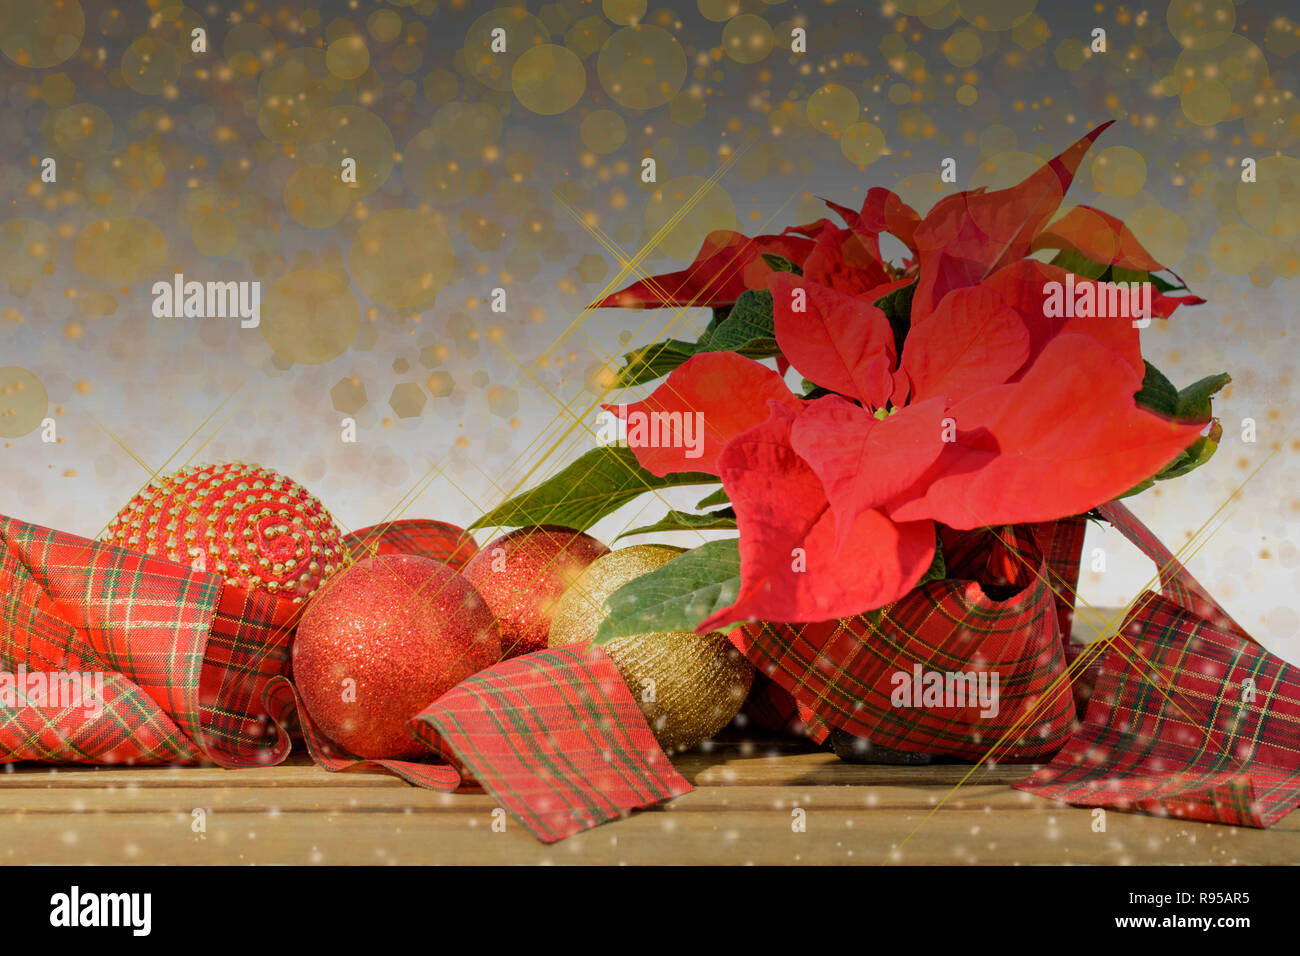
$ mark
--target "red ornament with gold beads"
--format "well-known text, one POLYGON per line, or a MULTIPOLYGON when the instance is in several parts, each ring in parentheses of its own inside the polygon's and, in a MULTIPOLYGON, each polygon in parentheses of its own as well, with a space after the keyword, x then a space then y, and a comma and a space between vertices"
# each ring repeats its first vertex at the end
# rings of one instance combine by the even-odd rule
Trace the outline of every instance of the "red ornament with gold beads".
POLYGON ((316 498, 297 482, 257 465, 229 463, 192 466, 153 481, 116 515, 103 538, 109 543, 175 561, 221 575, 230 586, 261 590, 302 604, 327 579, 351 561, 337 524, 316 498))

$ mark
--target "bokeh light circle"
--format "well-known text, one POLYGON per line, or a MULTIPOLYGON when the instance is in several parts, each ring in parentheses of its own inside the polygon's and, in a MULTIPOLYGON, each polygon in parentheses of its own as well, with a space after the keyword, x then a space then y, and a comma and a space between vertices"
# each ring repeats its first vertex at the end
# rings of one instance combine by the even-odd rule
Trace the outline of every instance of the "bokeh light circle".
POLYGON ((459 101, 453 101, 444 105, 436 112, 430 125, 435 149, 445 148, 452 154, 469 159, 481 159, 483 152, 498 141, 503 131, 503 119, 493 104, 483 102, 467 103, 459 101))
POLYGON ((35 430, 45 418, 48 407, 48 397, 45 387, 38 377, 26 369, 14 366, 0 367, 0 438, 19 438, 35 430))
POLYGON ((654 190, 645 209, 645 222, 647 230, 651 235, 657 234, 688 202, 693 204, 687 213, 674 224, 655 249, 658 254, 678 258, 693 259, 709 232, 721 229, 735 230, 737 226, 736 212, 733 201, 722 186, 703 177, 687 175, 674 178, 654 190))
POLYGON ((828 83, 816 90, 808 99, 805 111, 809 121, 818 131, 832 135, 838 135, 859 119, 860 107, 857 97, 849 88, 837 83, 828 83))
POLYGON ((1262 50, 1243 35, 1231 34, 1221 42, 1208 49, 1190 48, 1182 50, 1173 66, 1172 75, 1184 113, 1195 124, 1206 126, 1226 120, 1248 117, 1269 104, 1266 95, 1270 82, 1268 64, 1262 50))
POLYGON ((1265 237, 1281 240, 1290 239, 1300 234, 1300 160, 1286 156, 1267 156, 1258 160, 1254 183, 1239 182, 1236 189, 1237 206, 1244 221, 1265 237))
POLYGON ((1232 0, 1171 0, 1166 12, 1166 21, 1171 34, 1185 48, 1202 50, 1212 48, 1224 42, 1233 32, 1236 21, 1236 12, 1232 0))
POLYGON ((738 63, 749 64, 760 62, 768 56, 773 48, 774 38, 772 28, 763 17, 753 14, 741 14, 729 20, 724 27, 722 34, 722 45, 727 56, 738 63))
POLYGON ((878 126, 869 122, 859 122, 850 125, 842 132, 840 143, 842 152, 846 158, 860 166, 867 166, 877 161, 883 155, 886 144, 885 134, 878 126))
POLYGON ((123 53, 121 63, 122 78, 131 89, 141 94, 156 95, 161 93, 180 77, 180 58, 175 48, 155 36, 144 36, 135 40, 123 53))
POLYGON ((603 45, 597 58, 597 73, 603 88, 618 104, 629 109, 642 110, 652 109, 668 102, 679 92, 686 78, 687 61, 685 52, 673 34, 658 26, 640 25, 617 30, 603 45))
POLYGON ((412 209, 391 209, 374 215, 364 221, 353 239, 349 256, 353 278, 364 292, 379 303, 401 309, 419 309, 431 305, 442 288, 450 279, 454 268, 454 253, 452 244, 440 222, 433 217, 412 209))
POLYGON ((1132 147, 1118 145, 1107 148, 1096 157, 1091 168, 1094 187, 1098 192, 1120 198, 1132 198, 1140 192, 1146 182, 1147 166, 1145 157, 1132 147))
POLYGON ((741 13, 742 7, 740 0, 697 0, 697 6, 701 15, 707 19, 716 22, 725 21, 741 13))
POLYGON ((48 134, 56 146, 72 156, 83 157, 106 151, 111 147, 114 133, 114 124, 108 113, 98 106, 84 102, 67 106, 50 114, 50 127, 48 134))
POLYGON ((333 106, 322 111, 313 124, 316 134, 315 138, 303 148, 302 156, 305 162, 330 168, 340 177, 345 159, 356 160, 356 184, 349 184, 354 198, 363 198, 381 187, 388 179, 394 167, 395 142, 387 124, 380 116, 362 107, 354 106, 333 106))
POLYGON ((586 86, 586 70, 580 58, 568 48, 554 44, 541 44, 524 51, 514 63, 511 73, 512 87, 517 98, 526 109, 541 115, 555 115, 568 111, 581 100, 586 86))
POLYGON ((1267 243, 1253 230, 1243 224, 1232 224, 1220 228, 1210 240, 1209 249, 1210 260, 1216 270, 1228 275, 1245 275, 1260 263, 1268 251, 1267 243))
POLYGON ((297 48, 280 53, 262 73, 258 91, 257 125, 266 138, 277 143, 298 143, 310 141, 320 134, 319 120, 322 113, 332 105, 336 94, 344 82, 330 72, 326 64, 326 52, 313 48, 297 48))
POLYGON ((324 228, 336 224, 345 214, 352 199, 359 196, 359 192, 351 186, 342 182, 338 169, 315 164, 300 166, 291 176, 285 186, 283 198, 286 211, 297 223, 310 228, 324 228))
POLYGON ((326 66, 333 75, 345 80, 355 79, 363 75, 369 67, 370 61, 369 51, 363 38, 357 35, 350 35, 336 39, 327 46, 325 60, 326 66))
POLYGON ((1140 208, 1125 218, 1125 223, 1134 236, 1157 262, 1170 266, 1182 259, 1186 251, 1188 240, 1188 228, 1181 216, 1161 206, 1153 205, 1140 208))
POLYGON ((602 11, 604 16, 612 22, 619 25, 630 25, 641 20, 645 16, 647 9, 647 0, 602 0, 602 11))
POLYGON ((74 243, 73 263, 78 270, 93 278, 112 283, 130 283, 146 278, 162 268, 166 260, 168 248, 167 240, 161 229, 148 218, 129 215, 92 221, 81 230, 74 243))
POLYGON ((52 67, 71 58, 80 47, 85 32, 85 17, 80 3, 75 0, 0 0, 0 52, 20 66, 41 69, 52 67))
POLYGON ((620 148, 627 139, 627 123, 620 114, 611 110, 594 110, 584 118, 580 127, 580 136, 585 147, 598 154, 608 154, 620 148))
POLYGON ((269 29, 260 23, 245 21, 231 26, 223 42, 223 52, 230 68, 238 77, 248 77, 256 75, 270 61, 274 48, 274 37, 269 29))
POLYGON ((7 220, 0 224, 0 278, 7 282, 11 293, 20 297, 26 296, 40 280, 54 271, 57 264, 56 256, 58 249, 56 236, 47 224, 37 219, 21 217, 7 220))
POLYGON ((512 70, 517 59, 534 46, 549 42, 550 35, 544 23, 521 6, 505 6, 490 11, 477 18, 467 31, 463 54, 467 68, 474 77, 492 89, 501 92, 510 92, 512 85, 512 70), (497 29, 504 31, 505 52, 493 50, 494 33, 497 29))
POLYGON ((1033 13, 1036 6, 1036 0, 961 0, 958 5, 961 17, 981 30, 996 31, 1008 30, 1033 13))
POLYGON ((323 364, 342 354, 355 340, 360 324, 360 309, 343 270, 300 269, 287 274, 273 284, 262 299, 260 329, 265 340, 278 355, 291 362, 301 364, 323 364))

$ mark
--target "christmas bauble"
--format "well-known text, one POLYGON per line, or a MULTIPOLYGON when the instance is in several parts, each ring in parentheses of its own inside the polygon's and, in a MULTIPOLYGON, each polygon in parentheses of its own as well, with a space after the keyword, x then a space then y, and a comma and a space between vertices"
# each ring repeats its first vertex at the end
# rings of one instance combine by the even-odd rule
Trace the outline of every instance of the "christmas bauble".
POLYGON ((548 525, 521 528, 495 539, 486 545, 464 566, 463 573, 482 595, 496 617, 501 629, 502 648, 507 658, 546 648, 552 613, 556 602, 591 562, 609 551, 606 546, 592 537, 570 528, 548 525))
POLYGON ((155 479, 114 517, 104 538, 108 543, 187 564, 222 576, 231 586, 264 590, 301 604, 328 578, 352 560, 333 519, 304 487, 272 470, 240 463, 189 466, 171 475, 155 479))
MULTIPOLYGON (((688 632, 653 632, 617 639, 601 645, 619 670, 663 749, 669 752, 690 749, 728 725, 744 702, 755 674, 752 665, 719 631, 701 635, 688 632)), ((590 644, 607 612, 606 600, 614 591, 632 580, 661 567, 681 552, 676 548, 641 544, 611 552, 591 563, 557 604, 552 620, 549 642, 552 647, 575 643, 590 644)))
POLYGON ((308 606, 299 625, 293 648, 293 674, 308 715, 322 734, 354 755, 371 759, 416 757, 428 752, 409 732, 410 720, 455 684, 500 659, 500 640, 496 623, 481 596, 459 573, 434 559, 388 553, 357 562, 332 581, 308 606))

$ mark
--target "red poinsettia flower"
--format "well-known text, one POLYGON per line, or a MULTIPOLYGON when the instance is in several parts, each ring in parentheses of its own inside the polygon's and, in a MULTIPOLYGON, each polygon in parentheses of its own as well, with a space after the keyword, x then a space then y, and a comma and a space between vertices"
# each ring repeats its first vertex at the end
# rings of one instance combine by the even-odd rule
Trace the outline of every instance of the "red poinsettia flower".
POLYGON ((673 372, 647 400, 622 407, 623 414, 700 413, 704 427, 704 445, 695 459, 680 445, 633 446, 641 465, 656 474, 701 470, 719 475, 735 508, 740 532, 742 588, 736 604, 700 624, 703 629, 742 619, 804 621, 849 616, 896 600, 917 584, 934 559, 935 521, 957 529, 1048 520, 1084 511, 1121 494, 1160 469, 1198 437, 1202 426, 1172 423, 1137 406, 1134 398, 1143 378, 1136 330, 1129 320, 1042 319, 1041 288, 1062 270, 1032 262, 1014 264, 982 286, 950 291, 926 323, 910 331, 900 364, 895 358, 892 331, 885 313, 865 301, 784 273, 772 279, 779 345, 803 377, 837 393, 806 401, 790 393, 776 372, 732 352, 697 356, 673 372), (1040 289, 1037 316, 1020 312, 1031 288, 1040 289), (790 306, 795 288, 806 293, 807 312, 795 314, 790 306))
MULTIPOLYGON (((700 623, 700 631, 747 619, 799 622, 851 616, 894 601, 915 586, 933 562, 938 524, 957 529, 1050 520, 1082 512, 1122 494, 1161 469, 1199 437, 1203 426, 1169 421, 1136 404, 1144 373, 1136 314, 1070 309, 1075 300, 1101 304, 1114 288, 1025 257, 1035 248, 1062 248, 1089 256, 1105 252, 1099 264, 1148 271, 1159 266, 1118 222, 1075 211, 1046 228, 1098 128, 1015 188, 962 193, 942 201, 922 220, 884 189, 869 195, 861 213, 838 208, 849 228, 821 227, 801 273, 770 272, 765 283, 773 295, 775 337, 783 359, 820 390, 811 400, 792 394, 779 374, 751 359, 727 352, 699 354, 678 368, 644 401, 618 408, 630 421, 645 418, 671 423, 693 413, 702 419, 704 444, 629 442, 642 465, 655 474, 702 470, 719 475, 735 509, 740 534, 741 586, 736 602, 700 623), (884 230, 893 233, 917 254, 914 277, 881 262, 877 238, 884 230), (905 339, 877 303, 891 291, 916 281, 905 339)), ((1151 314, 1167 316, 1179 305, 1199 299, 1152 296, 1151 314)))

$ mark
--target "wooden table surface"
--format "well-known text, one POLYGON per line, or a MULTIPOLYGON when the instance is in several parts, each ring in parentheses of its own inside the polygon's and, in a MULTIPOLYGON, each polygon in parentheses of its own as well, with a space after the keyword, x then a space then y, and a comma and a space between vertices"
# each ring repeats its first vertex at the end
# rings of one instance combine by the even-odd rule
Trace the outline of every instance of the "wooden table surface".
POLYGON ((79 769, 22 765, 0 775, 0 862, 59 864, 339 864, 590 863, 805 864, 1294 863, 1300 859, 1300 814, 1292 814, 1269 830, 1261 831, 1108 812, 1105 832, 1094 832, 1092 813, 1018 792, 1007 786, 1033 770, 1028 765, 899 767, 852 765, 797 740, 746 737, 731 729, 707 748, 677 757, 676 764, 697 789, 663 806, 633 814, 547 847, 509 818, 503 833, 492 830, 494 801, 485 794, 440 794, 414 788, 396 778, 375 772, 326 773, 299 752, 279 767, 232 771, 212 768, 79 769), (796 810, 804 810, 805 832, 795 831, 796 810))

